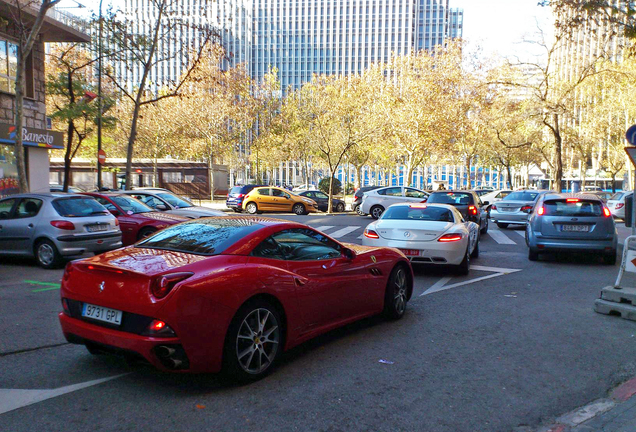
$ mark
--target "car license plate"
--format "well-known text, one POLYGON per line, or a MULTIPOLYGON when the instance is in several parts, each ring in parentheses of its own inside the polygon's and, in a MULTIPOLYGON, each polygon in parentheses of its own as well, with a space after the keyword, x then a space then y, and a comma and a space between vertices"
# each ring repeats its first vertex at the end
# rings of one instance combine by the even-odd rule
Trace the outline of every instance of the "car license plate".
POLYGON ((96 232, 107 231, 109 227, 109 224, 97 224, 93 225, 87 225, 86 227, 88 232, 96 232))
POLYGON ((407 256, 419 256, 420 254, 420 250, 404 249, 399 249, 407 256))
POLYGON ((497 208, 504 212, 514 212, 519 210, 516 208, 509 208, 503 207, 499 207, 497 208))
POLYGON ((575 232, 588 232, 589 230, 589 225, 581 225, 566 224, 562 225, 562 231, 575 232))
POLYGON ((85 317, 105 322, 112 324, 119 325, 121 324, 122 315, 122 311, 112 309, 94 305, 86 303, 84 303, 82 311, 82 316, 85 317))

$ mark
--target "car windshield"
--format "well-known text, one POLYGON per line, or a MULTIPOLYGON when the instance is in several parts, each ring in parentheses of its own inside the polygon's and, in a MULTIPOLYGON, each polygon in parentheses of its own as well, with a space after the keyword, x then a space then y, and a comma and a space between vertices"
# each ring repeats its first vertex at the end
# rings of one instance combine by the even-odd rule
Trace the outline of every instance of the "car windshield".
POLYGON ((533 201, 538 197, 539 193, 540 192, 514 192, 502 199, 505 201, 533 201))
POLYGON ((172 194, 168 193, 157 193, 156 195, 161 198, 168 202, 171 205, 175 207, 182 208, 192 207, 193 205, 190 203, 172 194))
POLYGON ((547 216, 564 216, 571 217, 594 216, 603 216, 603 204, 598 201, 571 199, 570 200, 564 199, 562 200, 555 200, 545 201, 544 205, 544 214, 547 216))
POLYGON ((248 219, 213 219, 203 218, 169 227, 146 239, 136 244, 137 248, 146 248, 189 253, 199 255, 217 255, 222 253, 229 247, 244 237, 261 228, 262 226, 248 219))
POLYGON ((125 196, 114 196, 110 199, 121 208, 125 212, 129 214, 133 214, 156 211, 155 210, 141 202, 131 197, 125 196))
POLYGON ((446 208, 431 206, 420 207, 400 206, 395 207, 391 206, 381 216, 381 220, 415 220, 430 221, 453 222, 454 219, 450 210, 446 208))
POLYGON ((430 195, 427 201, 429 203, 447 204, 454 205, 468 205, 472 204, 472 195, 467 193, 449 192, 435 192, 430 195))
POLYGON ((95 216, 109 214, 106 208, 96 201, 95 199, 87 197, 72 197, 68 198, 63 198, 57 199, 52 202, 53 207, 60 216, 65 217, 82 217, 95 216))

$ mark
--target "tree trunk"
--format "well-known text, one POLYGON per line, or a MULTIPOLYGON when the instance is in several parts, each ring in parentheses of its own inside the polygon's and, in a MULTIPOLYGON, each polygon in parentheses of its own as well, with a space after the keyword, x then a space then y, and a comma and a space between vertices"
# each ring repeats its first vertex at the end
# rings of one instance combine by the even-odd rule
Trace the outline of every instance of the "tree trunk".
POLYGON ((562 138, 560 133, 559 124, 559 119, 558 114, 553 114, 554 123, 554 127, 553 131, 555 142, 555 156, 556 160, 555 163, 556 167, 554 181, 555 179, 555 185, 554 189, 558 192, 562 191, 563 166, 562 155, 562 138))
POLYGON ((25 155, 22 136, 23 119, 24 73, 26 66, 26 56, 24 53, 20 53, 18 61, 19 63, 16 76, 16 95, 15 99, 16 103, 15 121, 16 133, 14 154, 16 158, 18 174, 18 178, 20 193, 25 193, 29 192, 29 188, 26 171, 25 155))
POLYGON ((72 159, 72 147, 74 128, 74 124, 73 120, 69 120, 67 130, 67 141, 65 153, 64 158, 64 169, 63 192, 68 192, 68 188, 70 184, 71 165, 72 159))
POLYGON ((466 185, 466 189, 469 190, 471 189, 471 158, 466 158, 466 166, 465 164, 466 170, 466 181, 467 179, 466 185))

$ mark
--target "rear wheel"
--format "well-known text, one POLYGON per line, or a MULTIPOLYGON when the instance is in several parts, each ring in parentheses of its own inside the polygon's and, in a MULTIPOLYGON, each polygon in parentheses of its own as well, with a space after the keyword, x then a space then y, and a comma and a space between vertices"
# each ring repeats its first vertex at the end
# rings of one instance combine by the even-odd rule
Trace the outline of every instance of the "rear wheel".
POLYGON ((613 250, 613 251, 609 253, 604 255, 603 258, 604 263, 608 265, 615 265, 617 260, 617 254, 616 250, 613 250))
POLYGON ((138 240, 140 240, 151 235, 157 231, 157 229, 148 227, 150 228, 145 228, 141 230, 140 231, 138 235, 138 240))
POLYGON ((225 372, 240 381, 254 381, 263 377, 271 371, 272 367, 278 358, 283 346, 284 331, 279 313, 275 307, 267 301, 258 299, 245 304, 238 310, 229 327, 225 342, 223 359, 225 372))
POLYGON ((34 250, 37 263, 42 267, 46 269, 50 269, 57 268, 61 263, 62 257, 54 244, 49 240, 40 240, 36 245, 34 250))
POLYGON ((458 274, 463 275, 468 275, 470 270, 470 261, 471 255, 469 251, 469 247, 467 247, 465 255, 463 260, 456 268, 458 274))
POLYGON ((507 223, 497 223, 498 228, 505 229, 510 225, 507 223))
POLYGON ((528 253, 528 259, 531 261, 537 261, 539 257, 539 255, 538 251, 532 250, 534 249, 529 248, 528 253))
POLYGON ((478 237, 477 241, 473 250, 471 254, 470 253, 470 257, 474 259, 479 257, 479 251, 480 253, 479 247, 480 241, 480 237, 478 237))
POLYGON ((486 234, 488 230, 489 225, 489 221, 488 218, 485 218, 485 223, 483 227, 481 228, 480 233, 482 234, 486 234))
POLYGON ((257 203, 251 202, 247 204, 245 208, 246 208, 246 212, 249 214, 255 214, 258 212, 258 208, 256 204, 257 203))
POLYGON ((384 212, 384 208, 383 207, 379 205, 374 205, 370 210, 370 215, 371 215, 373 219, 379 219, 383 213, 384 212))
POLYGON ((344 203, 338 203, 336 206, 336 212, 343 212, 345 211, 345 207, 344 203))
POLYGON ((292 212, 296 214, 297 215, 303 215, 307 213, 307 212, 304 205, 300 203, 296 203, 292 208, 292 212))
POLYGON ((361 205, 357 205, 353 210, 359 215, 362 216, 364 216, 364 213, 362 212, 361 205))
POLYGON ((384 309, 383 313, 386 318, 397 320, 401 318, 405 313, 408 300, 409 290, 409 282, 406 269, 404 265, 398 265, 392 271, 387 284, 385 295, 384 309))

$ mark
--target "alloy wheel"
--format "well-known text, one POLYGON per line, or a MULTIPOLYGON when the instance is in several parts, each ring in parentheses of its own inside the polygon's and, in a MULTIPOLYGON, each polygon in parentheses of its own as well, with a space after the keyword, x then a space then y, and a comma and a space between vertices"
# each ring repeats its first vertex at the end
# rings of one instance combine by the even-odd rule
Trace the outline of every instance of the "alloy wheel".
POLYGON ((47 243, 43 243, 38 246, 37 254, 38 252, 38 259, 43 265, 47 266, 52 264, 54 260, 55 255, 55 251, 53 250, 52 246, 47 243))
POLYGON ((408 287, 406 275, 404 270, 401 266, 397 271, 394 283, 394 305, 396 312, 400 315, 404 313, 406 307, 407 297, 407 293, 408 287))
POLYGON ((267 309, 263 308, 258 308, 249 313, 240 325, 236 342, 236 353, 239 365, 246 372, 250 374, 256 375, 261 373, 267 369, 275 358, 277 353, 280 340, 279 324, 274 314, 267 309))

